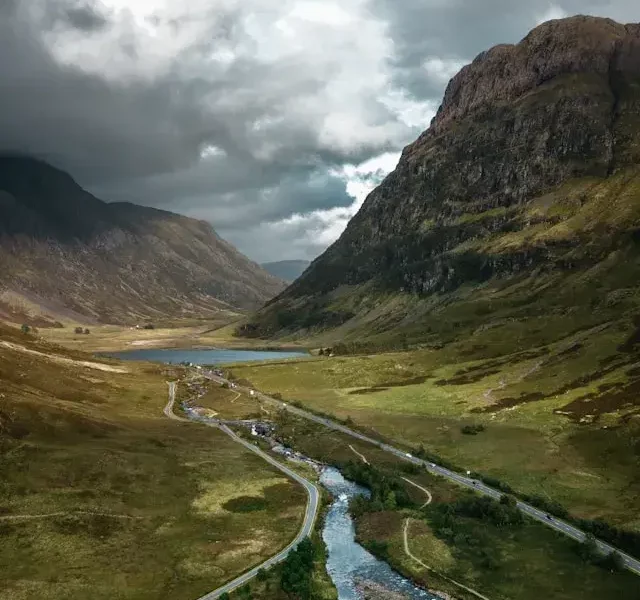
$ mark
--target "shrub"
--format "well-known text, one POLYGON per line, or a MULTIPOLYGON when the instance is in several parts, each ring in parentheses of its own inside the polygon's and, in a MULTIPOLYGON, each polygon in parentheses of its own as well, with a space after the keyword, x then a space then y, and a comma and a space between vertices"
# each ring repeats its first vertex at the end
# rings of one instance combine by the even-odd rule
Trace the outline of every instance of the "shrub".
POLYGON ((81 327, 76 327, 74 331, 76 335, 77 334, 81 334, 80 335, 84 333, 84 329, 81 327))
POLYGON ((461 432, 466 435, 476 435, 481 432, 485 431, 485 426, 481 424, 476 424, 472 425, 466 425, 461 428, 461 432))

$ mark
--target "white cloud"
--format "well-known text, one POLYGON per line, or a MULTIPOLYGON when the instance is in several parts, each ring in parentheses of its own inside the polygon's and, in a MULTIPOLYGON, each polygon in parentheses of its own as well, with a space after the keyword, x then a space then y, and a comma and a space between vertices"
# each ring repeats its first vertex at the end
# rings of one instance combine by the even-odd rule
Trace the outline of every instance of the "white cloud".
POLYGON ((562 19, 568 16, 568 13, 561 7, 557 5, 553 4, 549 4, 545 12, 541 14, 537 20, 536 24, 540 24, 550 20, 562 19))

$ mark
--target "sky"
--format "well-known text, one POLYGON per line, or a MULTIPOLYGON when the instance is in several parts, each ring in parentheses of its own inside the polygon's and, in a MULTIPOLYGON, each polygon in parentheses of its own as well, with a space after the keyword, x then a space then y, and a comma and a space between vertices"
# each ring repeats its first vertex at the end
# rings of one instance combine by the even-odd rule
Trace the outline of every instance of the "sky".
POLYGON ((515 43, 544 20, 576 14, 606 16, 622 22, 640 22, 640 1, 629 0, 337 0, 0 0, 0 151, 33 154, 71 173, 81 185, 105 201, 127 201, 169 210, 209 221, 220 234, 257 262, 314 258, 336 239, 369 193, 396 165, 402 149, 428 127, 451 76, 482 51, 498 43, 515 43))

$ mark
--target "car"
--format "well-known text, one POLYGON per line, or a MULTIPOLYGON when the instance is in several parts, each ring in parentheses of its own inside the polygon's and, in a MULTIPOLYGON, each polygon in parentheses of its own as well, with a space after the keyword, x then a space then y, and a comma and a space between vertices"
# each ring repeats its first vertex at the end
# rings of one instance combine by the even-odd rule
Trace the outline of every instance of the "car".
POLYGON ((282 404, 283 407, 286 407, 287 405, 284 401, 282 404))
POLYGON ((477 486, 478 484, 478 482, 476 481, 472 481, 472 485, 477 486))
POLYGON ((551 515, 550 514, 546 514, 545 516, 548 520, 552 520, 553 519, 551 515))
POLYGON ((409 453, 404 454, 407 456, 405 457, 412 458, 412 455, 409 453))
POLYGON ((430 466, 433 468, 435 468, 436 464, 435 466, 435 463, 430 463, 430 466))

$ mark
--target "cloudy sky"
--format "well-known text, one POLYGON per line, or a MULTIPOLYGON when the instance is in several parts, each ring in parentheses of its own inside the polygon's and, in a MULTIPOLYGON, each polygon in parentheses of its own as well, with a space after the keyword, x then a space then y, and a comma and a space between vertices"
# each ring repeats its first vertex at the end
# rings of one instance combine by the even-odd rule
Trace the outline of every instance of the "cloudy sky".
POLYGON ((256 261, 314 257, 337 238, 370 189, 395 166, 401 149, 428 126, 450 77, 479 52, 497 43, 519 41, 536 23, 576 13, 608 16, 623 22, 640 21, 640 3, 636 0, 317 0, 0 0, 0 151, 31 152, 68 171, 83 185, 104 200, 124 200, 171 210, 210 221, 219 233, 256 261))

